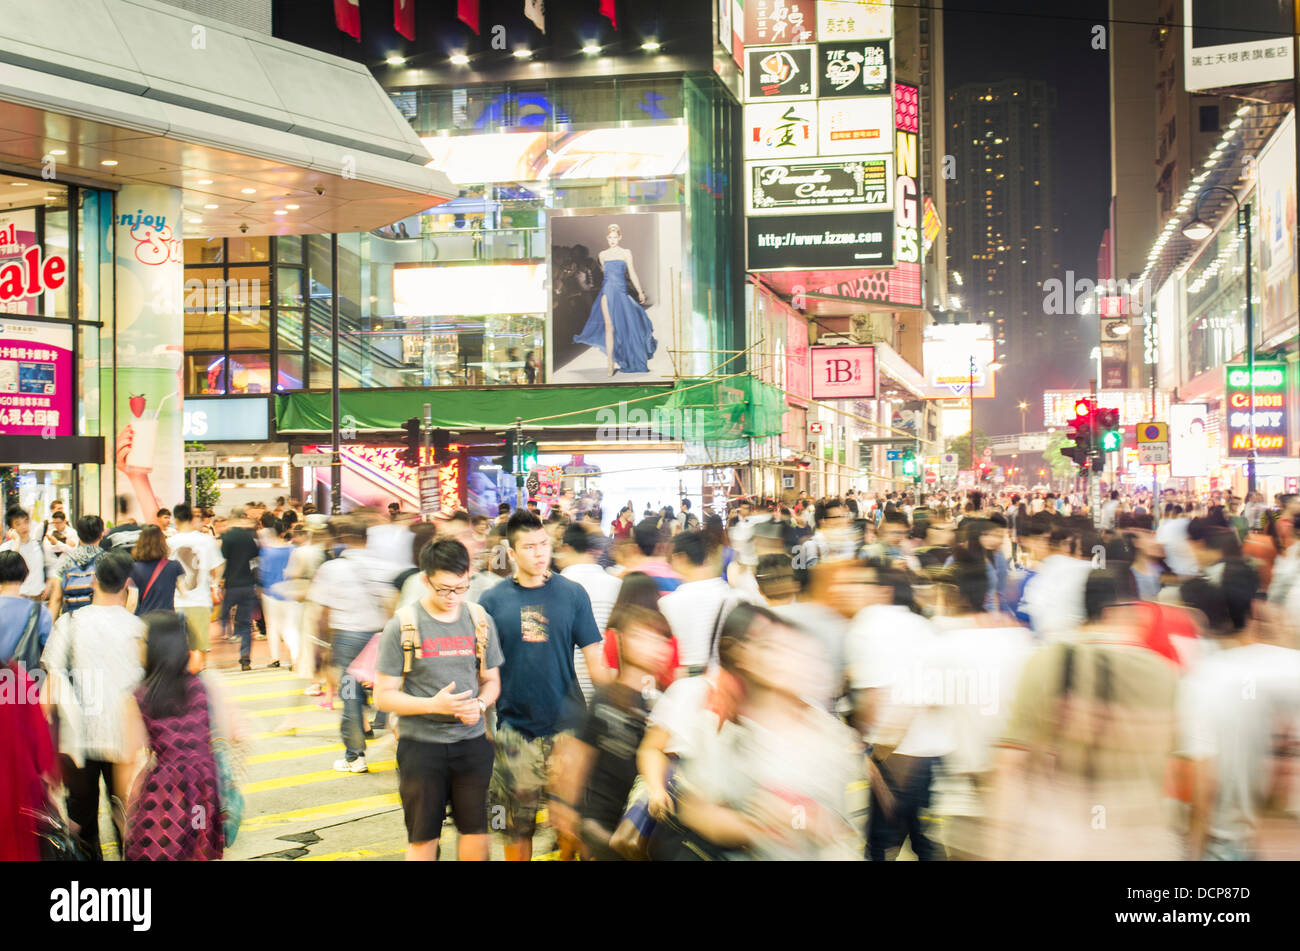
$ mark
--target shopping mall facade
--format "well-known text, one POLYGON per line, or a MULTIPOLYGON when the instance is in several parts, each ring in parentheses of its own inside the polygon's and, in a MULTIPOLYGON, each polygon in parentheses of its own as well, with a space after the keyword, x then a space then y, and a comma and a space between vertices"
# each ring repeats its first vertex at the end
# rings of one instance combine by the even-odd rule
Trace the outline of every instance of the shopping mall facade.
MULTIPOLYGON (((662 52, 641 50, 647 31, 630 12, 599 56, 477 58, 469 67, 449 67, 441 44, 399 41, 406 66, 365 68, 367 46, 339 48, 328 4, 265 33, 197 16, 153 0, 59 0, 67 17, 97 26, 98 42, 61 35, 54 17, 0 43, 1 264, 20 267, 23 293, 6 298, 0 362, 11 349, 15 386, 0 393, 1 460, 21 501, 39 517, 52 498, 72 499, 74 509, 110 511, 112 495, 126 492, 143 515, 183 497, 183 449, 213 452, 221 506, 281 495, 313 499, 321 509, 399 501, 409 510, 421 506, 416 472, 398 462, 403 423, 415 416, 451 433, 453 462, 439 473, 444 500, 482 512, 516 496, 513 477, 495 467, 503 434, 516 426, 538 445, 547 490, 598 488, 611 499, 674 505, 683 494, 706 504, 724 493, 792 494, 912 484, 885 455, 881 436, 916 437, 924 454, 938 437, 919 366, 931 268, 921 254, 901 284, 882 269, 746 274, 742 39, 705 4, 669 3, 656 20, 662 52), (643 366, 610 371, 604 353, 590 345, 602 253, 612 233, 634 267, 654 343, 643 366), (813 401, 808 382, 809 348, 834 340, 874 345, 879 386, 870 398, 813 401), (297 466, 293 457, 337 448, 339 466, 297 466)), ((916 20, 898 27, 897 43, 919 44, 916 20)), ((917 199, 931 178, 923 160, 910 186, 917 199)), ((549 22, 557 50, 566 24, 559 12, 549 22)), ((898 72, 915 89, 931 80, 898 72)))

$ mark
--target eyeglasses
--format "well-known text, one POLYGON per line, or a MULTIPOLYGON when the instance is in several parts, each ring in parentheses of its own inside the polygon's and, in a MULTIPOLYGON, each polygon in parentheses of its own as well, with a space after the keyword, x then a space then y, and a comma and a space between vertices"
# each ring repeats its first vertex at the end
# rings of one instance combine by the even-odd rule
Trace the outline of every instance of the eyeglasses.
POLYGON ((452 587, 438 586, 432 586, 432 590, 435 594, 443 597, 453 595, 462 596, 468 592, 470 585, 467 583, 462 585, 452 587))

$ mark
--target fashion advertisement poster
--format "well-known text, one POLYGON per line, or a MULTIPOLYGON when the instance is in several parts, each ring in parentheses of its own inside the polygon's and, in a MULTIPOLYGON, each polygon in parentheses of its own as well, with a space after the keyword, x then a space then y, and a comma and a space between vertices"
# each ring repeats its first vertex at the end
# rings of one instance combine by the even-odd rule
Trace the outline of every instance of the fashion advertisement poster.
POLYGON ((551 217, 551 284, 550 381, 556 383, 649 382, 672 378, 673 302, 681 273, 681 213, 675 212, 610 213, 551 217))

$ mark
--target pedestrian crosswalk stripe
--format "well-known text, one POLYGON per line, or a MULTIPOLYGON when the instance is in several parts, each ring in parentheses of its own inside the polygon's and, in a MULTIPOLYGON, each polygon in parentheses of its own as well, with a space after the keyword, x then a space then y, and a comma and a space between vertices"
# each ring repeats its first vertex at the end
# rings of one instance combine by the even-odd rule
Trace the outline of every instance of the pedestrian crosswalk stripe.
POLYGON ((284 737, 309 736, 316 734, 326 735, 337 732, 336 726, 326 725, 318 726, 298 726, 279 730, 256 732, 249 735, 247 739, 254 740, 271 739, 284 737))
MULTIPOLYGON (((241 785, 240 790, 245 796, 261 792, 295 787, 308 784, 323 782, 344 778, 353 774, 328 769, 314 772, 280 777, 241 785)), ((395 759, 385 762, 369 763, 369 772, 374 773, 391 771, 396 769, 395 759)))
POLYGON ((401 855, 405 852, 405 848, 385 850, 377 850, 361 848, 316 855, 307 855, 296 861, 336 861, 342 859, 354 859, 384 857, 391 857, 401 855))
POLYGON ((258 754, 246 757, 245 762, 249 765, 256 765, 261 763, 276 762, 298 758, 302 758, 332 751, 339 752, 342 748, 341 741, 336 740, 332 743, 277 752, 258 754))
MULTIPOLYGON (((264 718, 288 715, 296 713, 316 713, 325 714, 331 712, 314 703, 304 703, 298 705, 248 711, 240 711, 240 716, 247 718, 264 718)), ((332 710, 341 710, 343 705, 341 701, 335 701, 332 710)))
POLYGON ((301 689, 283 689, 249 694, 230 694, 229 699, 237 703, 298 696, 305 697, 301 689))
POLYGON ((283 812, 244 817, 239 831, 249 833, 270 827, 298 822, 315 822, 337 818, 351 813, 372 810, 384 810, 400 806, 400 798, 397 792, 393 792, 350 800, 320 804, 283 812))
POLYGON ((279 683, 289 683, 300 684, 304 689, 310 682, 307 678, 288 675, 250 679, 246 674, 244 678, 229 678, 223 679, 223 686, 230 691, 243 686, 256 687, 279 683))

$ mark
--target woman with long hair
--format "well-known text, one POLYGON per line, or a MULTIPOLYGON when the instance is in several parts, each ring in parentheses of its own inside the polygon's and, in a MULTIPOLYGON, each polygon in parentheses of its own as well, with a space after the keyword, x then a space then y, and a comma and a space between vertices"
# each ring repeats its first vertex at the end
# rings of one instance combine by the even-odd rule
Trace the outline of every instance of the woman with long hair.
POLYGON ((183 615, 155 611, 145 616, 146 640, 144 680, 127 702, 126 725, 128 762, 134 762, 146 751, 152 756, 148 768, 135 779, 127 806, 127 830, 124 851, 125 860, 213 860, 222 858, 224 842, 218 769, 211 745, 212 732, 209 691, 200 677, 190 672, 187 630, 183 615))
MULTIPOLYGON (((606 663, 611 670, 618 671, 620 667, 617 635, 625 629, 627 616, 632 608, 640 608, 657 612, 660 590, 654 578, 644 572, 632 571, 625 575, 616 600, 611 610, 603 642, 603 651, 606 663)), ((677 641, 673 637, 668 665, 655 674, 659 688, 664 689, 672 682, 679 662, 677 641)))

